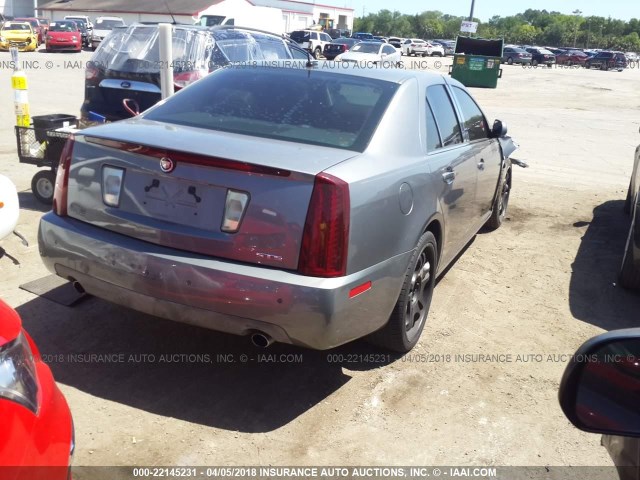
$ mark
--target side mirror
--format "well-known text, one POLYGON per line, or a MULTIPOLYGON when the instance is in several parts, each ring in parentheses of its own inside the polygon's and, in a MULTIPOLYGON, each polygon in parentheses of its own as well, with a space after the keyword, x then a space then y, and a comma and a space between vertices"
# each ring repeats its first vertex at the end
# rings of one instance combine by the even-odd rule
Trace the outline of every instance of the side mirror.
POLYGON ((500 120, 495 120, 492 129, 492 136, 495 138, 500 138, 506 136, 507 132, 507 128, 506 123, 504 123, 500 120))
POLYGON ((640 329, 636 328, 609 332, 591 339, 579 348, 567 367, 562 379, 559 392, 559 399, 562 410, 571 423, 579 429, 588 432, 619 436, 640 437, 640 351, 640 329))

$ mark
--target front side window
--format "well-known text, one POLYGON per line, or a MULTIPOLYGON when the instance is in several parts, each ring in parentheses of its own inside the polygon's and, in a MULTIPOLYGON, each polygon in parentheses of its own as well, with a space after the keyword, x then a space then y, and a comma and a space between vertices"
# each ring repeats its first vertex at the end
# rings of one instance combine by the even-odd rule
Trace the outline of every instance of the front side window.
POLYGON ((444 147, 462 143, 463 139, 458 120, 453 105, 444 85, 434 85, 427 88, 427 100, 434 114, 442 139, 442 146, 444 147))
POLYGON ((452 90, 455 97, 460 107, 463 117, 463 125, 469 136, 469 141, 479 140, 488 138, 489 129, 485 118, 481 111, 475 102, 467 92, 457 87, 453 87, 452 90))

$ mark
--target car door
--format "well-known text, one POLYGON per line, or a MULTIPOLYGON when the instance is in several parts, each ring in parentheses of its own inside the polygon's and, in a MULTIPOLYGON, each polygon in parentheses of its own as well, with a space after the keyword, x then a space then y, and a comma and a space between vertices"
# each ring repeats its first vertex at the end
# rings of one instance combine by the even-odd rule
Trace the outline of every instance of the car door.
POLYGON ((476 169, 475 158, 471 145, 464 141, 458 116, 449 93, 444 84, 427 86, 426 96, 427 132, 427 157, 433 177, 432 185, 437 193, 444 218, 444 241, 442 257, 443 264, 447 264, 452 257, 463 247, 472 235, 471 228, 475 223, 475 207, 476 169))
POLYGON ((475 158, 477 179, 476 184, 476 199, 477 217, 474 222, 483 224, 486 218, 490 213, 501 170, 501 155, 498 140, 490 137, 490 131, 488 123, 483 113, 468 92, 456 86, 450 86, 462 120, 463 135, 471 147, 475 158))

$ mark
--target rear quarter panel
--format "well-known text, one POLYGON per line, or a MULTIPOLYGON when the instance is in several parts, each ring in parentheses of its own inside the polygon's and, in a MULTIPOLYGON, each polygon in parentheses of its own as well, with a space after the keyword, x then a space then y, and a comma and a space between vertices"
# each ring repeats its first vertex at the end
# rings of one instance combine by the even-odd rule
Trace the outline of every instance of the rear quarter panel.
POLYGON ((402 84, 392 100, 367 149, 363 154, 333 167, 327 171, 348 182, 350 186, 351 208, 348 273, 353 273, 412 250, 415 246, 429 220, 433 218, 441 218, 437 197, 437 190, 432 184, 431 172, 424 148, 424 99, 420 92, 425 91, 417 79, 411 79, 402 84), (408 214, 401 212, 400 190, 404 183, 403 190, 411 192, 413 204, 408 214))

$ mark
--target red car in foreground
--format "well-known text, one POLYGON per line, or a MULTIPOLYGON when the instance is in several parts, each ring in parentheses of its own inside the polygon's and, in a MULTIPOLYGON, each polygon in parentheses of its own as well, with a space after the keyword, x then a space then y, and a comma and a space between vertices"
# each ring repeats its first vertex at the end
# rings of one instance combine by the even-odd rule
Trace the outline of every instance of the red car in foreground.
POLYGON ((49 367, 42 362, 39 351, 31 338, 22 328, 20 316, 0 299, 0 479, 5 480, 66 480, 71 478, 70 463, 74 448, 74 432, 71 414, 65 399, 55 383, 49 367))
POLYGON ((54 21, 49 26, 49 30, 46 36, 46 51, 50 52, 54 50, 70 50, 80 52, 82 48, 82 33, 79 29, 78 25, 73 21, 54 21))

